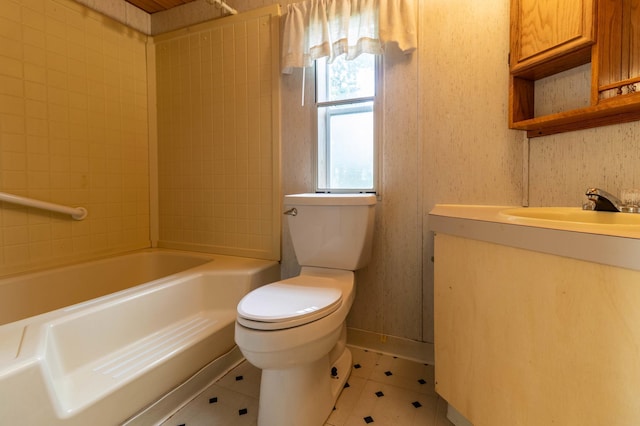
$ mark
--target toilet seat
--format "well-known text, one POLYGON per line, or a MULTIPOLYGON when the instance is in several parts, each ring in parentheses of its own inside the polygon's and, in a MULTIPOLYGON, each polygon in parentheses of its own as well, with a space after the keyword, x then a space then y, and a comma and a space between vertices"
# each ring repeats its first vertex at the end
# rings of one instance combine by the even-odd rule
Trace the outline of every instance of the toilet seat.
POLYGON ((342 302, 342 290, 326 285, 327 278, 305 276, 269 284, 252 291, 241 300, 237 308, 238 315, 237 319, 238 323, 248 328, 260 330, 278 330, 290 328, 306 324, 324 317, 338 309, 342 302), (324 282, 325 286, 317 285, 324 282))

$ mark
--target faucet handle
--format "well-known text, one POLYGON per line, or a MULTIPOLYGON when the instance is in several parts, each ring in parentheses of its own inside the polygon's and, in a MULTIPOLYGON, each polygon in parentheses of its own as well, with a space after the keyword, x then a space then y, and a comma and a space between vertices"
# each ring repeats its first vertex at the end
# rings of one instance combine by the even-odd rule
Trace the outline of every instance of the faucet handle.
POLYGON ((640 207, 640 189, 624 189, 621 193, 621 199, 624 205, 630 207, 640 207))

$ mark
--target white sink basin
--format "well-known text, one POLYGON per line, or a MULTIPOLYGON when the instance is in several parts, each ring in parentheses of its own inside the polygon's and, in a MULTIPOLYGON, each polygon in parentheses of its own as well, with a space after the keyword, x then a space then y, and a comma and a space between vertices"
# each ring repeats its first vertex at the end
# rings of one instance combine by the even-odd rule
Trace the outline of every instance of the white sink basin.
POLYGON ((429 214, 429 226, 436 236, 440 233, 534 251, 640 271, 640 214, 584 211, 574 207, 530 207, 474 205, 437 204, 429 214))
POLYGON ((635 225, 640 227, 640 213, 599 212, 584 210, 574 207, 523 207, 521 208, 515 208, 505 209, 500 212, 500 215, 505 216, 510 220, 515 222, 522 221, 551 221, 567 223, 575 223, 598 226, 603 225, 609 226, 614 225, 631 226, 635 225))

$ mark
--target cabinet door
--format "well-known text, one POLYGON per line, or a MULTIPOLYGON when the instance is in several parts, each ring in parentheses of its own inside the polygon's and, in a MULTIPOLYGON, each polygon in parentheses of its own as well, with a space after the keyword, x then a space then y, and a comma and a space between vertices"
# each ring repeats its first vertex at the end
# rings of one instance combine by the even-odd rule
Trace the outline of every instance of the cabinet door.
POLYGON ((594 0, 511 0, 511 73, 517 75, 524 75, 532 73, 529 77, 537 79, 590 61, 590 46, 595 42, 594 13, 594 0))
POLYGON ((599 100, 630 94, 636 94, 640 89, 639 85, 640 81, 640 0, 600 0, 599 6, 598 31, 598 45, 596 51, 596 55, 598 59, 599 100))

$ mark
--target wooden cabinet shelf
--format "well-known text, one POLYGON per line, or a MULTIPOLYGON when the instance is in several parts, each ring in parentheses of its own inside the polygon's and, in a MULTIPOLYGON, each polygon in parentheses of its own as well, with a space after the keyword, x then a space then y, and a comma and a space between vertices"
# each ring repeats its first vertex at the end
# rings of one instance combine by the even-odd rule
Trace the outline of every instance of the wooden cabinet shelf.
POLYGON ((640 85, 640 15, 640 0, 546 0, 542 1, 526 0, 511 0, 511 72, 509 94, 509 128, 526 130, 529 138, 564 132, 640 120, 640 93, 636 93, 636 84, 640 85), (535 100, 536 80, 591 62, 591 77, 590 106, 542 116, 535 116, 535 100))
POLYGON ((522 120, 515 123, 513 128, 527 131, 527 136, 531 138, 572 131, 640 120, 640 93, 605 100, 593 106, 522 120))

